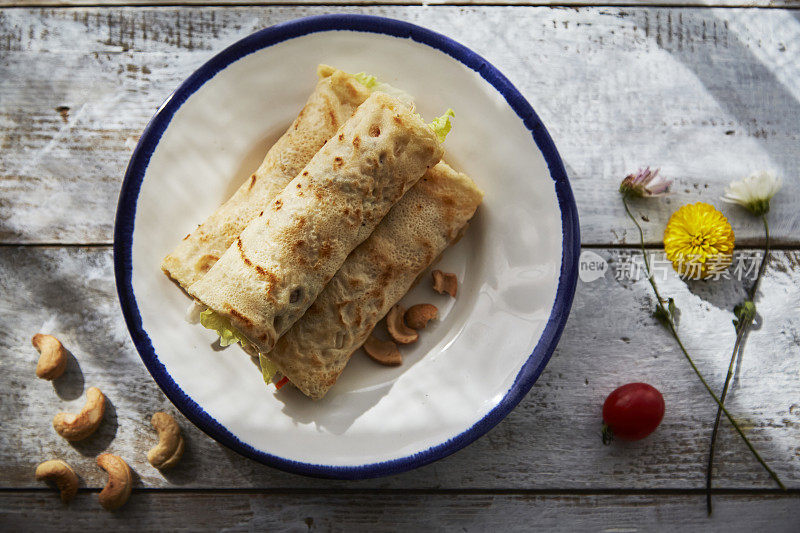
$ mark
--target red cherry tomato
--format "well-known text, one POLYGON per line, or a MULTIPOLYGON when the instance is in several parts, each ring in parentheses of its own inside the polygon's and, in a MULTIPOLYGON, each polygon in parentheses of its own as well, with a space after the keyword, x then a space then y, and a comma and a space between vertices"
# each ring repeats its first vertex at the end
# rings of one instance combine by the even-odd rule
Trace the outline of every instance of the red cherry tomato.
POLYGON ((604 402, 603 411, 603 442, 609 444, 612 436, 625 440, 633 441, 642 439, 651 434, 658 426, 664 417, 665 405, 663 397, 657 389, 645 383, 631 383, 622 386, 613 391, 604 402))

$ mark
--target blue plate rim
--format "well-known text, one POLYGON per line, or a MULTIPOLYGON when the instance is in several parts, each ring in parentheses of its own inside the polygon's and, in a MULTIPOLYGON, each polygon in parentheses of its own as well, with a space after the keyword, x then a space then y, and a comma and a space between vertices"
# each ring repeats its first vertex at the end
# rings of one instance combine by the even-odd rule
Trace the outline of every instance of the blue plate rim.
POLYGON ((529 103, 504 75, 478 54, 444 35, 407 22, 376 16, 352 14, 329 14, 302 18, 267 27, 236 42, 203 64, 167 98, 147 125, 133 153, 125 174, 118 202, 114 232, 114 268, 117 290, 123 315, 135 346, 146 367, 167 397, 190 421, 214 439, 240 454, 281 470, 309 476, 342 479, 362 479, 395 474, 417 468, 445 457, 473 442, 501 421, 524 397, 540 375, 555 349, 569 314, 576 287, 580 249, 579 225, 576 205, 563 163, 547 130, 529 103), (513 384, 499 403, 473 426, 451 439, 414 454, 392 460, 355 466, 339 466, 301 462, 263 452, 243 442, 207 413, 177 385, 158 358, 142 322, 132 285, 132 242, 138 196, 149 161, 172 118, 185 101, 205 83, 234 62, 252 53, 284 41, 314 33, 341 30, 382 34, 416 41, 445 53, 479 74, 503 96, 531 133, 538 148, 544 157, 553 180, 562 216, 562 265, 553 309, 539 341, 517 375, 513 384))

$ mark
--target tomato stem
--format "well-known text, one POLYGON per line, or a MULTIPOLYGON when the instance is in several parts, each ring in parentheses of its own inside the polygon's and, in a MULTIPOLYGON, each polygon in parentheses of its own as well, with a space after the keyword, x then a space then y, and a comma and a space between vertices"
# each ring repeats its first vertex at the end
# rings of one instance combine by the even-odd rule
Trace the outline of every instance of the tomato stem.
POLYGON ((604 445, 610 445, 613 440, 614 435, 612 430, 609 425, 604 422, 602 426, 602 440, 604 445))

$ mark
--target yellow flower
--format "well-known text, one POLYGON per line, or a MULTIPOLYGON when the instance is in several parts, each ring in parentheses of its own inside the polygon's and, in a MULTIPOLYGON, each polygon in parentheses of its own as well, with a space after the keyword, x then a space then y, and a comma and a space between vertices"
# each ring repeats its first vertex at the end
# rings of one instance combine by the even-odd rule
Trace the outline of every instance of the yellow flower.
POLYGON ((682 277, 692 279, 706 279, 714 276, 715 278, 731 264, 734 245, 734 233, 725 216, 708 203, 698 202, 683 206, 670 217, 664 233, 664 245, 667 258, 672 262, 674 268, 682 277))

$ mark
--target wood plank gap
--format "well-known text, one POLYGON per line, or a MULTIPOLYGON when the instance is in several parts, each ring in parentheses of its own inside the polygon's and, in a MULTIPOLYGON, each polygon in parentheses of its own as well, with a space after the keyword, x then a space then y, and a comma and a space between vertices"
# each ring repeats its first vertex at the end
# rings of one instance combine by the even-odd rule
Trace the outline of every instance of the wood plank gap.
MULTIPOLYGON (((610 249, 633 250, 639 250, 641 246, 637 245, 615 243, 611 244, 605 244, 590 243, 581 245, 581 249, 610 249)), ((770 252, 783 251, 795 251, 800 250, 800 245, 794 244, 770 244, 770 252)), ((741 251, 750 250, 759 251, 763 250, 763 245, 755 245, 747 243, 745 244, 736 246, 735 251, 741 251)), ((663 244, 659 243, 645 243, 644 248, 650 250, 663 250, 663 244)))
MULTIPOLYGON (((470 488, 448 489, 372 489, 322 488, 267 488, 263 489, 215 488, 192 488, 138 487, 131 490, 136 493, 202 494, 279 495, 372 495, 446 496, 451 495, 499 496, 669 496, 703 495, 707 492, 701 488, 687 489, 576 489, 486 489, 470 488)), ((800 488, 792 488, 785 490, 777 489, 714 488, 711 492, 715 495, 773 495, 800 496, 800 488)), ((53 492, 51 487, 43 486, 39 488, 0 488, 0 495, 7 493, 30 493, 53 492)), ((80 488, 79 493, 99 493, 102 488, 80 488)))

